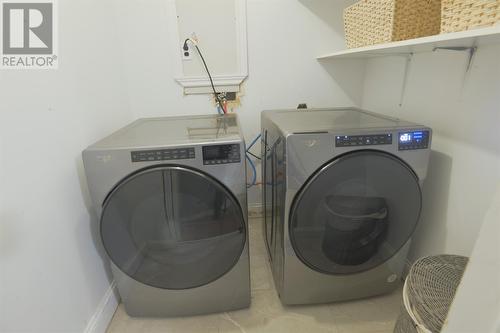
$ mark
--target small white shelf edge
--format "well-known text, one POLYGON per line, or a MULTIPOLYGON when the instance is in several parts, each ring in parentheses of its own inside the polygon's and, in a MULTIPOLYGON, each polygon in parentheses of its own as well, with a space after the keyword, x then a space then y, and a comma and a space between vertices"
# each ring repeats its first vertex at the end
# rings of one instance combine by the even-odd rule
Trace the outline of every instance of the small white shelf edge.
POLYGON ((433 51, 434 47, 468 47, 492 44, 500 44, 500 24, 492 27, 476 29, 465 31, 435 35, 402 41, 381 44, 351 49, 335 52, 317 57, 318 60, 335 59, 362 58, 366 58, 395 55, 433 51))

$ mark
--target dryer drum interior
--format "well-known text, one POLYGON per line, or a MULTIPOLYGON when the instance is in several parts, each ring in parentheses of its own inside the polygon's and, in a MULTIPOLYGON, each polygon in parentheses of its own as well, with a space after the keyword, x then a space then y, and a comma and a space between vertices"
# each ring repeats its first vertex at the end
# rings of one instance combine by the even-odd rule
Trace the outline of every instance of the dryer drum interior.
POLYGON ((334 262, 345 265, 356 265, 364 263, 368 260, 377 252, 379 244, 385 236, 387 228, 388 210, 386 202, 384 198, 377 197, 347 196, 332 195, 325 198, 325 203, 328 214, 326 222, 322 248, 326 256, 334 262))
POLYGON ((229 271, 237 262, 244 248, 246 240, 245 223, 242 210, 234 196, 219 182, 206 174, 189 168, 174 166, 164 166, 147 169, 126 178, 112 191, 105 202, 101 218, 101 235, 105 250, 114 264, 133 279, 150 286, 167 289, 186 289, 205 285, 217 279, 229 271))
POLYGON ((289 233, 293 247, 299 259, 305 264, 315 270, 331 274, 350 274, 369 270, 385 262, 398 252, 411 237, 419 218, 421 207, 421 193, 417 176, 404 161, 388 153, 372 150, 363 150, 345 154, 326 164, 309 178, 298 193, 291 208, 289 233))

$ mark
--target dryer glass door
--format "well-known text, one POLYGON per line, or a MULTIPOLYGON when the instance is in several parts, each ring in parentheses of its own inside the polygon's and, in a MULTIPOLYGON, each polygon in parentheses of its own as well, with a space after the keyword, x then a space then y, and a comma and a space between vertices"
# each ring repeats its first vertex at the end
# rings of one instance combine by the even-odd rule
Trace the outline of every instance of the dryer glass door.
POLYGON ((357 151, 339 157, 318 170, 301 189, 296 197, 292 206, 290 222, 290 237, 297 256, 308 266, 318 271, 331 274, 347 274, 365 271, 381 264, 393 256, 410 238, 417 224, 421 208, 421 193, 417 177, 406 163, 390 154, 376 151, 357 151))
POLYGON ((245 245, 246 238, 245 225, 242 209, 232 194, 221 184, 213 178, 200 172, 186 168, 173 166, 149 169, 133 175, 121 182, 106 199, 101 218, 101 235, 104 246, 113 263, 121 270, 137 281, 155 287, 167 289, 185 289, 205 285, 219 278, 231 269, 239 259, 245 245))

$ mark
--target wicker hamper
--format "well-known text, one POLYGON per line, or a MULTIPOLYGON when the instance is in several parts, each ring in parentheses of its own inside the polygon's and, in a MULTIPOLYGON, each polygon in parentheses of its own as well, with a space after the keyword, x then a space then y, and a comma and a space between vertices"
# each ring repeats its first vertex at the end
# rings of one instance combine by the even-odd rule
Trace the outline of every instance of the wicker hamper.
POLYGON ((492 26, 500 21, 500 0, 442 0, 442 6, 441 13, 442 17, 441 22, 441 33, 444 33, 468 30, 472 28, 492 26))
POLYGON ((347 47, 352 48, 394 41, 398 41, 437 34, 440 32, 441 8, 441 0, 362 0, 348 7, 344 11, 344 23, 347 47))
POLYGON ((444 323, 465 269, 468 259, 467 257, 452 255, 439 255, 435 256, 430 256, 419 259, 412 267, 406 279, 403 289, 403 305, 394 329, 394 333, 436 333, 440 332, 444 323))

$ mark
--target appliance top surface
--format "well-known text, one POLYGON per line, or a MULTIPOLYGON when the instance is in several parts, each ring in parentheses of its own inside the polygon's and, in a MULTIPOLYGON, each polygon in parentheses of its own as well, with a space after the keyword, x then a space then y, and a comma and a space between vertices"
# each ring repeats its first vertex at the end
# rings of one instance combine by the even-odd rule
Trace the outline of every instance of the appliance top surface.
POLYGON ((238 141, 242 139, 237 118, 235 114, 229 114, 227 115, 209 115, 170 117, 152 118, 145 118, 139 119, 101 140, 90 146, 89 149, 112 149, 146 147, 167 146, 198 144, 203 144, 214 142, 238 141))
POLYGON ((269 119, 285 134, 312 132, 334 132, 340 130, 365 129, 378 128, 390 129, 394 128, 423 127, 425 126, 401 120, 354 108, 330 108, 328 109, 276 110, 264 111, 265 115, 269 119))

